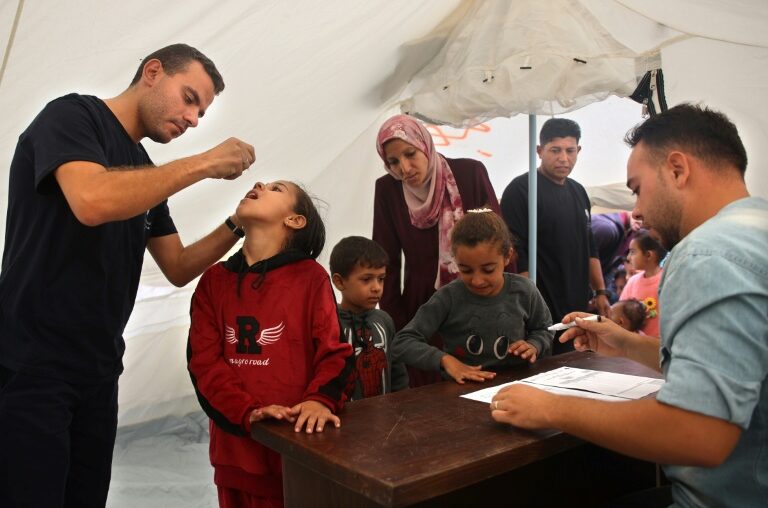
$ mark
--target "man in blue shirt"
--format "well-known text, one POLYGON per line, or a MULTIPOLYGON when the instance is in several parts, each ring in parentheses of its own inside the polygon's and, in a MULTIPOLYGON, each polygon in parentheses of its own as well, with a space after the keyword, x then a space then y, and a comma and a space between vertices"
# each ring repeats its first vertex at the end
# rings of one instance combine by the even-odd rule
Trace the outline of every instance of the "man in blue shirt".
POLYGON ((628 187, 638 196, 633 215, 656 234, 670 251, 660 288, 661 340, 628 332, 610 321, 590 322, 581 320, 583 313, 570 313, 562 321, 576 320, 578 327, 565 332, 560 340, 573 340, 577 350, 592 350, 608 356, 626 356, 662 372, 666 382, 655 397, 620 404, 555 395, 519 385, 499 392, 491 404, 492 418, 524 428, 556 428, 628 455, 661 463, 672 485, 673 507, 741 507, 764 506, 768 497, 768 200, 749 196, 744 179, 747 157, 735 126, 723 115, 705 108, 684 104, 650 119, 630 132, 625 139, 633 149, 628 162, 628 187))

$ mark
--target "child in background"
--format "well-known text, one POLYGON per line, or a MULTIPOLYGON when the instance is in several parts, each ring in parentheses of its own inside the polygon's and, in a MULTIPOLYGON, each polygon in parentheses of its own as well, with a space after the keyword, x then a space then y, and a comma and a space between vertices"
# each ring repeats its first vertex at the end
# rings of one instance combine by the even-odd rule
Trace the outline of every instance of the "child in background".
POLYGON ((359 236, 350 236, 339 241, 332 251, 330 257, 330 268, 333 283, 342 296, 338 309, 338 314, 341 327, 341 340, 353 346, 355 357, 355 369, 348 384, 347 393, 351 401, 401 390, 408 386, 408 375, 403 362, 392 362, 391 343, 395 334, 395 326, 391 317, 385 312, 376 308, 381 297, 389 259, 382 247, 372 240, 359 236))
MULTIPOLYGON (((631 262, 629 261, 629 257, 628 255, 625 261, 624 265, 626 273, 627 280, 633 276, 639 273, 642 274, 642 270, 639 271, 635 269, 631 262)), ((625 280, 624 287, 626 287, 626 282, 625 280)))
POLYGON ((459 270, 459 278, 440 288, 417 312, 413 319, 396 335, 393 347, 396 359, 425 370, 441 371, 461 385, 468 381, 481 381, 494 378, 496 369, 532 363, 551 352, 553 333, 546 329, 552 324, 548 308, 536 287, 528 278, 503 271, 513 256, 511 235, 503 219, 488 209, 470 211, 455 224, 451 236, 451 250, 459 270), (443 350, 429 345, 426 340, 437 332, 443 339, 443 350))
POLYGON ((636 299, 631 299, 627 300, 619 300, 611 306, 611 312, 610 319, 629 331, 638 332, 642 327, 646 318, 646 309, 643 303, 636 299))
POLYGON ((655 337, 660 337, 659 323, 658 288, 663 272, 659 262, 666 256, 667 252, 646 230, 640 230, 630 243, 628 259, 632 267, 639 272, 629 278, 619 300, 625 300, 633 298, 640 300, 646 306, 646 320, 641 330, 644 334, 655 337))
POLYGON ((303 189, 291 182, 279 181, 268 184, 257 183, 238 204, 237 213, 245 238, 242 249, 225 261, 212 266, 203 274, 193 295, 188 350, 188 368, 200 403, 210 418, 210 455, 221 508, 283 506, 281 460, 278 454, 250 438, 251 425, 268 418, 294 423, 294 431, 321 432, 327 423, 340 427, 340 420, 336 414, 342 406, 345 383, 351 369, 351 346, 340 342, 335 300, 327 272, 315 260, 325 243, 325 228, 312 200, 303 189))
POLYGON ((628 275, 626 270, 623 266, 617 269, 614 275, 613 284, 613 290, 615 293, 617 301, 619 296, 623 290, 626 284, 628 275))

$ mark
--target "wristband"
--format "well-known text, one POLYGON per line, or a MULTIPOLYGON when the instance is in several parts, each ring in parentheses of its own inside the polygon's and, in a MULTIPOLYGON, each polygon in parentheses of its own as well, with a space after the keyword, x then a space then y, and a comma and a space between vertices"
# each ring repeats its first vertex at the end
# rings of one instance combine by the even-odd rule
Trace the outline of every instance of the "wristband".
POLYGON ((234 222, 229 218, 231 217, 227 217, 225 220, 225 224, 231 231, 234 235, 242 239, 245 235, 244 231, 240 227, 236 226, 234 222))
POLYGON ((599 289, 594 291, 596 296, 609 296, 609 293, 607 289, 599 289))

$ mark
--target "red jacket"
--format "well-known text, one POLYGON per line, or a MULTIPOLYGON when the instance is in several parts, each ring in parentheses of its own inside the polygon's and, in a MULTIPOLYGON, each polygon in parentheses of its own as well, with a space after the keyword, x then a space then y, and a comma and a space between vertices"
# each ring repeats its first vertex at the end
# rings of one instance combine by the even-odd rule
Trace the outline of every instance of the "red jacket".
POLYGON ((275 478, 281 474, 279 456, 250 438, 249 414, 256 408, 272 404, 291 406, 306 400, 320 401, 336 413, 342 407, 344 383, 350 367, 351 346, 341 342, 335 299, 327 272, 315 261, 289 251, 248 267, 242 252, 238 252, 225 262, 214 265, 203 274, 193 296, 191 310, 191 327, 188 342, 188 368, 201 405, 211 419, 210 459, 217 472, 217 485, 222 472, 231 470, 237 476, 242 476, 237 469, 249 474, 275 478))

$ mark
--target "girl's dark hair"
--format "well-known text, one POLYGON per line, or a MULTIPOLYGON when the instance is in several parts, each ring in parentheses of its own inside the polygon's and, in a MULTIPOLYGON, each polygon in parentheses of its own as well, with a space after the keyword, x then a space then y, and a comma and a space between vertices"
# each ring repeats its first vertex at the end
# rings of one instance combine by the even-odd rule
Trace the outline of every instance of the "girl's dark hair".
POLYGON ((667 254, 667 250, 656 240, 649 234, 648 230, 642 229, 635 234, 633 239, 641 250, 645 252, 651 251, 655 253, 657 257, 657 263, 664 259, 667 254))
POLYGON ((503 256, 507 255, 512 247, 512 237, 506 224, 502 218, 491 210, 483 209, 485 211, 470 211, 454 224, 451 234, 451 248, 454 255, 458 246, 464 246, 473 247, 481 243, 489 242, 499 245, 499 251, 503 256))
POLYGON ((304 227, 300 229, 293 230, 288 239, 285 249, 295 249, 315 259, 319 256, 325 244, 326 234, 325 226, 312 198, 304 188, 294 182, 293 184, 296 190, 296 202, 293 211, 305 217, 306 223, 304 227))

